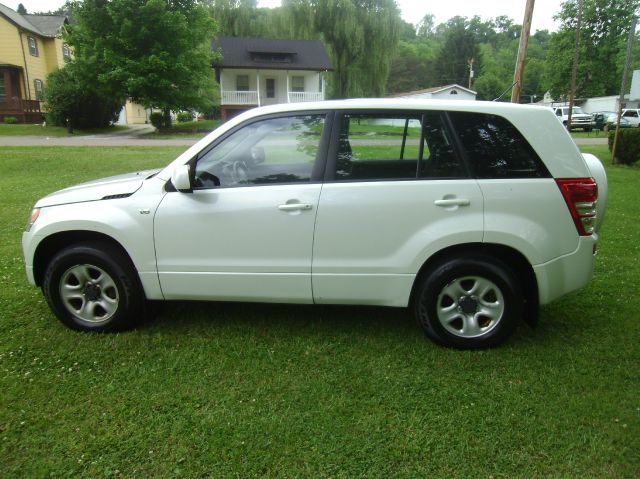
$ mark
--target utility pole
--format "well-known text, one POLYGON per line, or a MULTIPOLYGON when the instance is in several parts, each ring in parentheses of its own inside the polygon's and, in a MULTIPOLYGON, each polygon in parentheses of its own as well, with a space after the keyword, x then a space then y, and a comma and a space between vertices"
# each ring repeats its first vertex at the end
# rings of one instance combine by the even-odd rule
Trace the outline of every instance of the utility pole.
POLYGON ((474 58, 471 58, 469 61, 468 66, 469 64, 469 81, 468 85, 469 89, 471 89, 474 76, 473 63, 474 65, 474 58))
POLYGON ((578 0, 578 11, 575 42, 574 58, 573 62, 571 84, 569 102, 569 109, 567 123, 568 130, 571 131, 572 120, 572 116, 576 86, 577 74, 577 70, 579 59, 580 35, 583 0, 578 0))
POLYGON ((612 162, 616 164, 616 151, 620 127, 620 123, 627 83, 629 70, 631 65, 633 44, 635 36, 635 32, 637 19, 635 15, 632 18, 627 45, 625 65, 624 68, 621 88, 618 106, 618 112, 612 152, 612 162))
POLYGON ((519 99, 522 89, 524 75, 524 71, 532 20, 535 0, 527 0, 524 19, 520 39, 518 53, 514 75, 514 87, 512 91, 511 102, 514 103, 519 103, 519 99))

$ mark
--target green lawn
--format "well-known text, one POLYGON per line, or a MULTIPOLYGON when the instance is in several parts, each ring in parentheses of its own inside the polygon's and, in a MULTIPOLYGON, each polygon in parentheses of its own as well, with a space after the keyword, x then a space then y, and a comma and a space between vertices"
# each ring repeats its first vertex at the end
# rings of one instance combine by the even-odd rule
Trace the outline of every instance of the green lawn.
MULTIPOLYGON (((0 417, 0 470, 3 478, 48 477, 256 477, 637 478, 640 474, 639 340, 640 336, 640 226, 636 202, 640 168, 609 167, 610 202, 593 280, 586 289, 543 308, 537 330, 522 326, 505 346, 491 351, 461 352, 440 348, 426 340, 407 311, 393 309, 173 302, 160 309, 159 318, 131 332, 110 335, 84 334, 65 329, 51 314, 39 290, 26 284, 19 239, 35 199, 63 186, 110 174, 164 165, 183 148, 121 148, 3 147, 0 151, 0 417)), ((606 157, 605 146, 583 149, 606 157)))
POLYGON ((72 135, 68 134, 66 127, 48 126, 43 126, 40 124, 6 124, 0 123, 0 136, 45 136, 54 137, 79 136, 93 134, 100 134, 111 133, 126 130, 126 126, 115 125, 105 128, 82 130, 75 129, 72 135))

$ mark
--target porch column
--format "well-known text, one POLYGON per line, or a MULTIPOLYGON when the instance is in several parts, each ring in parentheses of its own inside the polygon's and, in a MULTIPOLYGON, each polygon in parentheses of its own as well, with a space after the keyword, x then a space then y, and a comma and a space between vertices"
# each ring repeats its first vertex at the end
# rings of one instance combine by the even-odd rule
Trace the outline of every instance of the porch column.
POLYGON ((260 93, 260 72, 261 71, 257 70, 257 98, 258 106, 261 106, 260 93))
POLYGON ((291 103, 290 98, 290 93, 289 76, 289 72, 287 69, 286 74, 286 83, 287 99, 287 103, 291 103))

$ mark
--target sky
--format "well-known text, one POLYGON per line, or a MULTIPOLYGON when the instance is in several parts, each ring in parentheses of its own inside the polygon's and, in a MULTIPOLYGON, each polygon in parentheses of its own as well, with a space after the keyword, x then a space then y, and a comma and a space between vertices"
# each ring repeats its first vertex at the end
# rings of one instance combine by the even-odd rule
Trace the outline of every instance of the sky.
MULTIPOLYGON (((513 19, 516 24, 523 23, 526 0, 396 0, 401 10, 403 19, 410 23, 417 24, 427 14, 433 14, 436 19, 436 24, 444 22, 455 16, 463 16, 470 17, 477 15, 484 19, 494 18, 498 16, 505 15, 513 19)), ((560 0, 536 0, 534 10, 532 26, 532 33, 537 30, 546 29, 553 31, 558 28, 552 17, 560 10, 560 0)), ((0 0, 5 5, 15 10, 19 3, 23 3, 28 12, 55 10, 64 4, 64 0, 0 0)), ((259 5, 263 7, 272 7, 280 5, 280 0, 259 0, 259 5)))

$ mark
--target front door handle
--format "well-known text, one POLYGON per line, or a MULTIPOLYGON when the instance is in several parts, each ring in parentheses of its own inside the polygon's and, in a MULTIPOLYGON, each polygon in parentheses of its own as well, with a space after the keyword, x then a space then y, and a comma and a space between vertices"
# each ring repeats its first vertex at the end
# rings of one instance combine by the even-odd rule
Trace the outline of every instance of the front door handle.
POLYGON ((458 206, 470 206, 470 200, 462 198, 451 198, 449 199, 443 199, 435 200, 434 203, 437 206, 445 207, 458 206))
POLYGON ((289 204, 284 204, 278 205, 278 209, 282 211, 293 211, 306 210, 310 210, 312 209, 312 205, 307 203, 287 203, 289 204))

